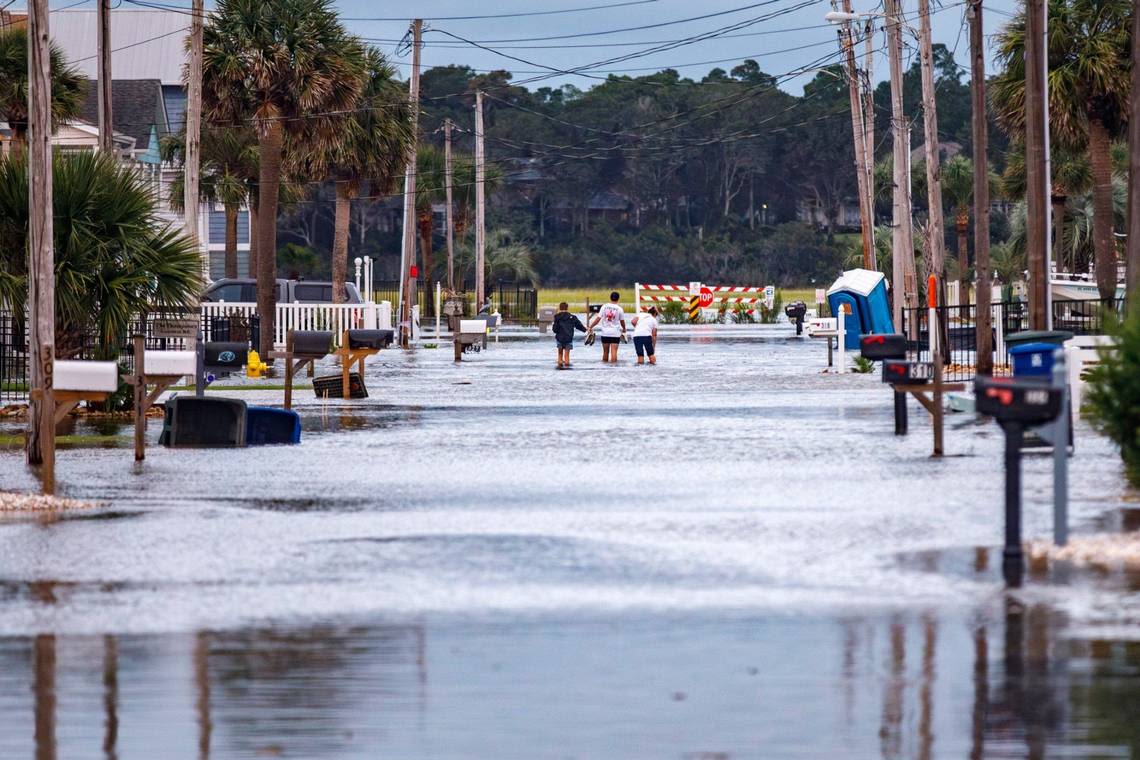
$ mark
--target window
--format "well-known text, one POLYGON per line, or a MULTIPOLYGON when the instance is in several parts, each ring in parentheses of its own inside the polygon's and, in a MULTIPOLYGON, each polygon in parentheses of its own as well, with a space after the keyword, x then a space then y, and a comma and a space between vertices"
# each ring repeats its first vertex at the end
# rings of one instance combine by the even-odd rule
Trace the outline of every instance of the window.
POLYGON ((294 286, 294 299, 301 302, 332 302, 332 290, 331 285, 326 285, 299 283, 294 286))
POLYGON ((211 289, 209 295, 211 301, 242 302, 243 287, 250 287, 235 283, 231 283, 211 289))

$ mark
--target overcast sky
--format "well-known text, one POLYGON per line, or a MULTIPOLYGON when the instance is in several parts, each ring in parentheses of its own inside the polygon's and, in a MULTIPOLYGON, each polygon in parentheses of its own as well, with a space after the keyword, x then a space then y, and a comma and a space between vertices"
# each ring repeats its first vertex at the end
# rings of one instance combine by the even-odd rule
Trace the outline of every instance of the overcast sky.
MULTIPOLYGON (((478 70, 507 69, 530 88, 572 84, 584 90, 610 73, 645 75, 669 66, 685 77, 699 79, 715 66, 728 70, 745 58, 755 58, 763 70, 780 78, 782 88, 798 94, 813 74, 810 68, 837 61, 836 29, 822 19, 831 8, 829 0, 719 0, 695 3, 690 0, 537 0, 424 0, 416 3, 367 0, 337 0, 345 25, 354 33, 381 47, 406 77, 410 68, 410 54, 398 44, 410 25, 404 18, 413 11, 426 19, 423 66, 466 64, 478 70), (583 11, 482 19, 447 17, 504 14, 530 14, 581 8, 583 11), (550 70, 581 70, 576 74, 556 73, 550 70)), ((968 65, 968 36, 962 0, 933 2, 933 38, 953 50, 960 65, 968 65)), ((986 3, 985 26, 987 37, 998 31, 1018 5, 1017 0, 990 0, 986 3)), ((188 9, 189 0, 145 0, 141 6, 122 0, 120 8, 143 7, 150 3, 188 9)), ((887 78, 887 59, 880 52, 875 61, 875 81, 887 78)), ((94 8, 94 1, 52 3, 51 8, 94 8)), ((855 0, 855 11, 876 12, 881 6, 855 0)), ((916 1, 904 0, 904 10, 915 25, 916 1)), ((882 51, 885 35, 877 31, 873 42, 882 51)))

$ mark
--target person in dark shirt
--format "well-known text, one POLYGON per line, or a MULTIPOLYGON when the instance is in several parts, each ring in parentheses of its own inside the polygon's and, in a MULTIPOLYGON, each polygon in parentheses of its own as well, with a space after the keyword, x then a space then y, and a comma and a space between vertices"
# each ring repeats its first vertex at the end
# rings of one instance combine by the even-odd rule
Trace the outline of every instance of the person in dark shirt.
POLYGON ((553 332, 557 342, 557 369, 570 369, 570 352, 573 346, 574 331, 588 332, 585 325, 574 315, 569 312, 569 306, 567 302, 561 302, 559 306, 559 310, 554 317, 553 324, 553 332))

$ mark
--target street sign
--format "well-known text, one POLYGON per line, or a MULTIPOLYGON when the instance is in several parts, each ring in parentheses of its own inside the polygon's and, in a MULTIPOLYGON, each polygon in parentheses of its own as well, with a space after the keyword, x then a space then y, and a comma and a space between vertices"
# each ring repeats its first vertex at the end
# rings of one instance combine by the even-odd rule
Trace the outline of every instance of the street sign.
POLYGON ((691 296, 699 296, 702 285, 698 280, 697 282, 691 281, 689 284, 689 291, 691 296))
POLYGON ((711 289, 707 287, 701 287, 699 293, 699 306, 702 308, 708 308, 712 306, 714 297, 711 289))
POLYGON ((766 308, 770 310, 774 307, 775 291, 775 286, 771 285, 765 287, 764 292, 764 300, 766 308))
POLYGON ((817 288, 815 291, 815 302, 818 304, 822 304, 825 300, 825 290, 821 288, 817 288))
POLYGON ((200 324, 197 319, 156 319, 153 324, 153 337, 161 339, 172 339, 195 340, 197 336, 200 324))

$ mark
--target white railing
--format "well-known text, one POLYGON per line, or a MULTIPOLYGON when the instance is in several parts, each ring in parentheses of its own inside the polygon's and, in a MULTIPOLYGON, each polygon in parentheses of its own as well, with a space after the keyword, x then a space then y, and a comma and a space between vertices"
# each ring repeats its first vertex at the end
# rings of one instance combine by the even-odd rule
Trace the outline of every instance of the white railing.
MULTIPOLYGON (((350 304, 304 303, 277 303, 274 337, 274 344, 284 345, 288 330, 325 330, 333 332, 337 342, 345 329, 392 329, 392 310, 390 302, 383 301, 379 303, 350 304)), ((247 319, 258 314, 256 303, 242 303, 213 302, 200 304, 203 319, 214 318, 235 317, 247 319)))

